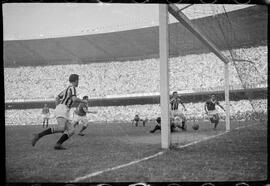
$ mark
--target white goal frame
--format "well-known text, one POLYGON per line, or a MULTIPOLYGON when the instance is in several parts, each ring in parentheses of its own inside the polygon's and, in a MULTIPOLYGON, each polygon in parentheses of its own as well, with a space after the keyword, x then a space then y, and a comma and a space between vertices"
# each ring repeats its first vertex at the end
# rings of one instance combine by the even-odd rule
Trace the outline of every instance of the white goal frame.
POLYGON ((170 123, 169 116, 170 112, 169 103, 169 64, 168 60, 169 56, 169 42, 168 25, 169 13, 175 17, 179 22, 212 51, 224 64, 224 73, 225 83, 224 87, 225 93, 225 100, 226 106, 225 104, 226 116, 226 131, 230 131, 230 114, 229 91, 229 64, 230 60, 222 54, 220 50, 204 35, 200 31, 181 11, 176 5, 172 4, 159 4, 159 44, 160 66, 160 95, 161 117, 161 147, 164 149, 168 149, 171 144, 170 123))

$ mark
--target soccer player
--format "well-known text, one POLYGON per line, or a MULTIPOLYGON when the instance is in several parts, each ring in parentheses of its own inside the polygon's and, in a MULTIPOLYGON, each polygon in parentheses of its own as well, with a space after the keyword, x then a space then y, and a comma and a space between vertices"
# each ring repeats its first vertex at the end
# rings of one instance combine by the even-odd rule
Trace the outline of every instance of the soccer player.
POLYGON ((215 106, 217 105, 222 109, 225 111, 225 109, 220 104, 217 100, 215 96, 216 95, 211 95, 211 98, 210 99, 206 101, 204 108, 209 118, 211 123, 214 123, 214 127, 213 129, 215 130, 219 122, 219 116, 218 111, 217 111, 215 106))
POLYGON ((43 129, 45 125, 46 122, 46 128, 48 128, 48 124, 50 115, 49 106, 48 108, 47 104, 44 104, 44 106, 42 110, 43 125, 43 129))
POLYGON ((57 121, 57 125, 53 127, 51 127, 37 134, 34 134, 34 136, 32 140, 32 146, 35 146, 36 142, 44 136, 56 133, 63 133, 63 134, 57 142, 55 146, 54 145, 54 149, 59 150, 63 150, 65 149, 62 145, 65 141, 69 139, 74 133, 74 125, 71 121, 69 117, 70 113, 70 109, 73 103, 76 102, 83 103, 87 103, 87 101, 76 97, 76 87, 78 87, 79 79, 79 75, 75 74, 70 74, 69 79, 70 85, 59 94, 56 98, 56 103, 55 116, 57 121))
POLYGON ((180 103, 183 107, 186 112, 186 108, 176 91, 174 91, 173 94, 172 98, 170 99, 171 111, 171 118, 173 118, 173 119, 177 116, 179 116, 182 120, 182 127, 181 125, 182 130, 186 130, 186 118, 183 113, 179 110, 178 109, 180 103))
POLYGON ((74 127, 80 123, 82 123, 82 128, 78 134, 78 135, 82 136, 86 135, 82 132, 88 127, 88 120, 86 116, 87 113, 91 113, 95 114, 98 112, 94 111, 89 111, 88 109, 88 96, 84 96, 83 99, 83 100, 87 101, 87 103, 80 103, 76 110, 74 112, 74 123, 75 121, 74 127))
POLYGON ((146 117, 145 120, 141 119, 137 113, 132 121, 132 125, 133 125, 135 121, 135 126, 137 127, 140 121, 144 124, 142 125, 145 126, 145 125, 148 120, 146 117))
MULTIPOLYGON (((152 133, 153 133, 157 130, 161 130, 161 117, 156 118, 156 122, 155 120, 156 125, 154 129, 149 132, 152 133)), ((171 133, 172 132, 174 132, 176 127, 174 123, 174 121, 171 117, 170 122, 171 133)))
POLYGON ((132 126, 135 121, 135 126, 137 127, 139 123, 140 119, 138 114, 137 113, 132 121, 132 126))

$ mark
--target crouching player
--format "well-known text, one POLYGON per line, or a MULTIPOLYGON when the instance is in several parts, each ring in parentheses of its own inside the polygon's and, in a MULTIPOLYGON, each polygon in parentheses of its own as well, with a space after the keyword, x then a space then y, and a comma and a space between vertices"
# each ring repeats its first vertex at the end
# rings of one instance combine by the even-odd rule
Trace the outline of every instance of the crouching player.
MULTIPOLYGON (((179 120, 177 120, 181 118, 176 117, 173 119, 174 118, 170 118, 170 126, 171 132, 174 132, 177 127, 179 127, 180 123, 179 125, 179 120)), ((157 130, 161 130, 161 117, 157 117, 155 121, 156 125, 154 129, 149 132, 152 133, 153 133, 157 130)))
POLYGON ((73 123, 74 121, 74 127, 81 123, 82 125, 82 127, 79 133, 78 134, 78 135, 83 136, 84 136, 84 135, 83 131, 88 127, 89 122, 86 115, 87 113, 91 113, 95 114, 98 112, 94 111, 88 111, 88 96, 84 96, 83 99, 83 100, 87 102, 85 103, 80 103, 79 105, 74 112, 73 123))
POLYGON ((132 121, 132 125, 133 125, 135 121, 135 125, 137 128, 137 125, 138 127, 140 120, 143 124, 144 127, 145 125, 148 120, 147 118, 144 120, 140 118, 138 114, 137 113, 132 121))
POLYGON ((215 130, 219 122, 219 116, 218 112, 215 107, 217 105, 222 109, 225 111, 225 109, 220 105, 215 96, 216 95, 211 95, 211 98, 210 99, 206 101, 205 105, 204 109, 205 107, 206 114, 207 114, 209 118, 211 123, 214 123, 214 127, 213 129, 215 130))

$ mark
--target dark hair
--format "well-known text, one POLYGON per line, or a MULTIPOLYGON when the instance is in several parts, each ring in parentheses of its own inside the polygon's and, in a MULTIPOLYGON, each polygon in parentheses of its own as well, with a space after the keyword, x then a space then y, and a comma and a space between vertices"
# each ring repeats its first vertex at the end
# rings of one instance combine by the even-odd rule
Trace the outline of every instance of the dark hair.
POLYGON ((83 99, 88 99, 88 96, 83 96, 83 99))
POLYGON ((69 77, 69 82, 72 83, 78 80, 79 80, 79 75, 75 74, 71 74, 69 77))
POLYGON ((174 91, 173 94, 177 93, 177 91, 174 91))

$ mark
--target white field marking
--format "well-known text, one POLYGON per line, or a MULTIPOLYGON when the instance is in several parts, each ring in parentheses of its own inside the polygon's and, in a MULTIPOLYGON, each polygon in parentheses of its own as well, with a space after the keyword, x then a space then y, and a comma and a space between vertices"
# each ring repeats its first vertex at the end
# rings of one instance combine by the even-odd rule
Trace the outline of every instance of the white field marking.
POLYGON ((87 175, 80 177, 77 178, 70 182, 78 182, 82 180, 96 176, 101 174, 105 172, 109 172, 110 171, 119 169, 127 166, 141 162, 155 157, 160 155, 164 154, 164 151, 160 151, 162 152, 159 152, 153 155, 146 157, 142 159, 136 160, 129 163, 120 165, 112 168, 108 168, 104 170, 95 172, 93 173, 91 173, 87 175))
MULTIPOLYGON (((165 151, 161 151, 153 155, 137 160, 130 162, 129 163, 120 165, 112 168, 108 168, 103 170, 91 173, 81 177, 80 177, 68 182, 78 182, 86 179, 89 178, 102 174, 106 172, 107 172, 119 169, 125 167, 151 159, 156 157, 165 153, 165 151)), ((176 147, 179 148, 184 148, 201 142, 217 137, 223 135, 232 131, 234 131, 232 130, 230 131, 226 131, 209 137, 205 137, 199 140, 183 145, 176 147)), ((248 127, 253 126, 258 124, 249 124, 251 125, 247 125, 235 128, 234 130, 237 130, 248 127)))

